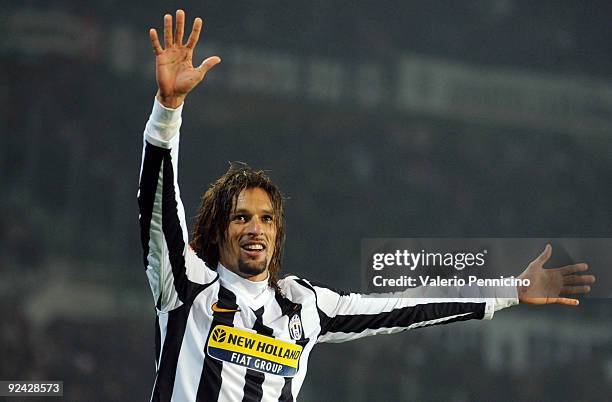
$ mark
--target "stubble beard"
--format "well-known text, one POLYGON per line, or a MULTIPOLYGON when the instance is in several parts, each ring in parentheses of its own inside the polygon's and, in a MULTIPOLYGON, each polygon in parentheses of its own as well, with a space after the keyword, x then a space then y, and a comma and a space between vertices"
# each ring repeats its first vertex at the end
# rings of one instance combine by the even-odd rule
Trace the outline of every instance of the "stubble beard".
POLYGON ((260 262, 252 263, 239 258, 238 265, 238 270, 241 276, 246 278, 254 276, 263 273, 266 269, 268 264, 267 257, 260 262))

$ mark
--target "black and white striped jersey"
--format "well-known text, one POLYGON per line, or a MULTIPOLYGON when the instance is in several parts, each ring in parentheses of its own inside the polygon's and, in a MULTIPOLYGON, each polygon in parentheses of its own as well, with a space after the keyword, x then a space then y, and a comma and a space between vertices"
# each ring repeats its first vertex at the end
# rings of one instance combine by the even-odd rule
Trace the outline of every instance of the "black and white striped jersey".
POLYGON ((376 334, 391 333, 413 328, 473 319, 491 318, 494 311, 517 303, 516 294, 506 297, 482 297, 467 299, 432 299, 401 297, 369 298, 359 294, 340 292, 307 280, 291 276, 279 281, 281 292, 274 291, 266 282, 251 282, 220 266, 213 270, 206 266, 189 246, 185 216, 177 182, 177 167, 182 106, 175 110, 165 108, 156 101, 144 134, 144 146, 138 196, 144 263, 156 306, 156 376, 151 400, 167 402, 220 401, 295 401, 304 380, 311 351, 317 342, 341 342, 376 334))

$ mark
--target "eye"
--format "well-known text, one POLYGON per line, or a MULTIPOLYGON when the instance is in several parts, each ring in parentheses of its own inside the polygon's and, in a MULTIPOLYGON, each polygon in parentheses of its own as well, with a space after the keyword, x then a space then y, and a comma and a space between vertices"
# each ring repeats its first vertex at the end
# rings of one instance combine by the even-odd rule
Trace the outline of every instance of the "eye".
POLYGON ((266 215, 262 217, 263 221, 269 223, 273 222, 273 217, 269 215, 266 215))
POLYGON ((239 215, 235 215, 233 218, 233 221, 242 222, 246 222, 247 220, 247 219, 246 215, 240 214, 239 215))

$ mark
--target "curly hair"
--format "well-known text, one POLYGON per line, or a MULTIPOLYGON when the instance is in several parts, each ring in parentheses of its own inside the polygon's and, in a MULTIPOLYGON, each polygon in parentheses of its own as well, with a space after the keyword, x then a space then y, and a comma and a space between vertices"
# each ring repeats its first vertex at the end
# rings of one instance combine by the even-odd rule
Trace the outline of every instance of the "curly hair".
POLYGON ((201 204, 198 211, 190 245, 200 258, 212 269, 216 269, 220 259, 219 249, 225 240, 230 220, 230 215, 236 204, 238 195, 245 189, 256 188, 261 188, 269 195, 275 216, 276 234, 273 254, 268 266, 269 276, 269 284, 275 291, 280 291, 277 281, 280 270, 285 238, 285 220, 282 194, 278 188, 264 171, 251 169, 245 162, 230 162, 230 166, 226 173, 214 182, 202 196, 201 204))

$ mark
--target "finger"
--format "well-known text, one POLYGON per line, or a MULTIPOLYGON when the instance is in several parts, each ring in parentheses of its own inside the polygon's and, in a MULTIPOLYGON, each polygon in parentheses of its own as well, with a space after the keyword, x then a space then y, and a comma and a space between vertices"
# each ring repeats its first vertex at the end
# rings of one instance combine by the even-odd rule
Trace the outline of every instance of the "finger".
POLYGON ((166 49, 172 46, 173 45, 172 24, 172 17, 169 13, 164 16, 164 46, 166 49))
POLYGON ((532 304, 536 305, 553 304, 560 304, 572 306, 577 306, 580 302, 576 299, 561 297, 538 298, 536 298, 526 298, 521 300, 521 303, 532 304))
POLYGON ((578 306, 579 304, 579 300, 575 299, 559 297, 560 298, 552 298, 548 300, 548 303, 560 304, 570 306, 578 306))
POLYGON ((221 59, 217 56, 213 56, 204 60, 197 69, 198 70, 204 74, 206 74, 208 71, 221 62, 221 59))
POLYGON ((574 273, 579 272, 585 271, 588 269, 588 265, 585 263, 577 263, 579 264, 574 264, 554 269, 554 271, 560 272, 563 275, 570 275, 574 273))
POLYGON ((595 283, 596 279, 595 276, 591 275, 570 275, 563 277, 563 284, 566 285, 578 285, 591 284, 595 283))
POLYGON ((178 45, 182 45, 182 41, 184 33, 184 28, 185 14, 183 10, 180 9, 176 11, 176 28, 174 40, 174 43, 178 45))
POLYGON ((546 244, 544 251, 532 262, 542 266, 550 257, 552 253, 552 248, 550 244, 546 244))
POLYGON ((586 285, 582 286, 563 286, 560 293, 567 294, 584 294, 589 293, 591 289, 589 285, 586 285))
POLYGON ((186 45, 189 48, 193 49, 196 45, 199 39, 200 34, 202 26, 202 21, 199 17, 194 20, 192 31, 189 37, 188 41, 186 45))
POLYGON ((155 29, 150 29, 149 34, 153 49, 156 55, 162 54, 163 50, 160 44, 157 33, 155 29))

